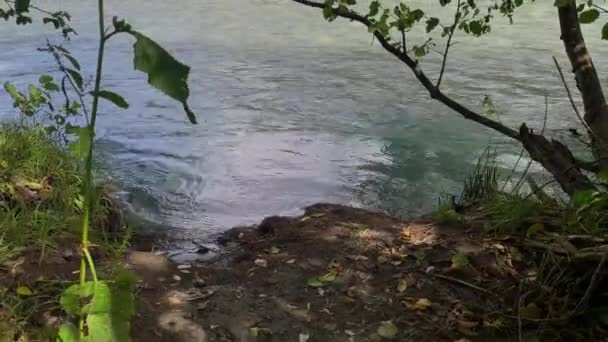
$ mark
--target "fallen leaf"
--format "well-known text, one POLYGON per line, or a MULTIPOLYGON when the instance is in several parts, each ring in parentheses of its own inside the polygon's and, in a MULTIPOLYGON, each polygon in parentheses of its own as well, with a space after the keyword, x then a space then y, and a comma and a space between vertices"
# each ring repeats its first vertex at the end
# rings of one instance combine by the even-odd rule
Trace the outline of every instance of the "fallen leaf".
POLYGON ((202 311, 206 309, 209 303, 209 301, 205 301, 201 303, 198 303, 197 306, 197 310, 198 310, 202 311))
POLYGON ((249 330, 251 336, 256 337, 258 337, 260 332, 260 329, 257 327, 251 327, 249 330))
POLYGON ((17 294, 21 296, 32 296, 33 294, 33 292, 29 287, 25 286, 21 286, 16 289, 17 294))
POLYGON ((285 262, 288 264, 292 264, 295 263, 296 260, 295 259, 291 259, 285 262))
POLYGON ((307 281, 307 285, 311 287, 323 287, 325 284, 318 279, 317 277, 312 277, 314 278, 309 278, 307 281))
POLYGON ((349 336, 354 336, 356 335, 355 332, 354 332, 351 330, 347 329, 343 331, 349 336))
POLYGON ((272 246, 270 250, 270 253, 273 254, 278 254, 280 253, 280 249, 275 246, 272 246))
POLYGON ((390 339, 394 339, 396 336, 398 332, 398 328, 395 326, 393 322, 389 320, 390 321, 385 321, 381 322, 381 323, 377 330, 377 334, 382 337, 385 338, 390 339))
POLYGON ((189 269, 193 266, 189 264, 181 264, 177 266, 177 269, 182 270, 189 269))
POLYGON ((263 259, 256 259, 254 262, 255 265, 259 267, 264 267, 264 268, 268 266, 267 260, 263 259))
POLYGON ((178 275, 173 275, 172 278, 176 281, 181 281, 182 278, 178 275))
POLYGON ((334 269, 324 275, 320 276, 318 279, 320 282, 327 283, 333 282, 336 278, 337 274, 337 271, 334 269))
POLYGON ((298 341, 301 342, 307 342, 309 340, 310 336, 310 334, 306 333, 300 333, 299 336, 298 341))
POLYGON ((432 305, 431 301, 429 299, 425 298, 419 298, 414 305, 414 308, 417 310, 423 311, 431 307, 432 305))
POLYGON ((397 289, 399 293, 402 293, 407 289, 408 285, 406 279, 400 279, 398 283, 397 289))

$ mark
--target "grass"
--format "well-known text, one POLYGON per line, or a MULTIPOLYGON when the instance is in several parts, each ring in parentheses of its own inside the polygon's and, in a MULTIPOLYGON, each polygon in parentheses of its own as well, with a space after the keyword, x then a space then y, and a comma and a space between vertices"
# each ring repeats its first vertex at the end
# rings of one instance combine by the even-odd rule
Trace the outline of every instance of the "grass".
MULTIPOLYGON (((66 145, 53 139, 40 127, 15 124, 0 125, 0 277, 6 277, 0 280, 0 342, 3 338, 4 327, 8 327, 17 334, 22 333, 32 313, 43 307, 57 307, 57 300, 62 286, 52 286, 52 281, 47 279, 42 282, 28 283, 34 295, 30 296, 19 295, 16 290, 20 280, 11 281, 10 269, 17 259, 30 258, 29 263, 36 262, 43 268, 48 255, 60 253, 65 241, 78 241, 83 207, 81 193, 81 162, 74 156, 66 145)), ((94 203, 93 230, 90 237, 97 250, 107 256, 110 264, 101 271, 111 274, 120 271, 117 262, 129 246, 130 231, 124 228, 120 210, 102 187, 98 187, 94 203)), ((62 282, 76 280, 76 276, 71 279, 57 279, 62 282)))

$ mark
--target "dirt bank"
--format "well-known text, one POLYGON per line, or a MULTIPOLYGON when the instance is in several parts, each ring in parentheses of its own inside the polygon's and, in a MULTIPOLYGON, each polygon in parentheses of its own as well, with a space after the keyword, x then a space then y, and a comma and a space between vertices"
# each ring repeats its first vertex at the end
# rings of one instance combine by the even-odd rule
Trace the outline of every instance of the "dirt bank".
POLYGON ((137 341, 378 341, 384 340, 411 341, 477 341, 516 340, 519 333, 525 338, 526 324, 518 331, 518 313, 514 311, 518 296, 518 281, 524 276, 526 267, 518 251, 498 241, 481 240, 462 229, 438 226, 427 220, 404 222, 379 213, 337 205, 320 204, 308 207, 301 217, 269 217, 258 226, 233 228, 220 241, 226 245, 225 253, 209 263, 190 265, 175 265, 154 254, 136 252, 130 261, 142 278, 138 292, 140 314, 134 322, 134 336, 137 341))
MULTIPOLYGON (((405 222, 380 213, 338 205, 319 204, 309 207, 300 217, 271 217, 252 227, 238 227, 227 232, 220 240, 225 247, 220 255, 205 263, 177 264, 168 260, 151 239, 135 239, 122 260, 102 252, 95 255, 96 262, 107 269, 121 264, 137 273, 137 312, 132 323, 133 341, 181 341, 281 341, 313 342, 340 341, 546 341, 602 340, 606 335, 606 324, 563 324, 566 320, 545 320, 557 303, 565 302, 549 280, 557 277, 555 271, 537 263, 539 258, 520 248, 520 240, 511 237, 491 238, 463 228, 438 225, 428 218, 405 222)), ((52 299, 66 284, 76 279, 79 265, 78 241, 65 239, 42 260, 36 251, 27 252, 13 267, 1 270, 0 286, 14 292, 22 285, 34 289, 36 302, 27 325, 57 327, 62 323, 62 312, 52 299)))

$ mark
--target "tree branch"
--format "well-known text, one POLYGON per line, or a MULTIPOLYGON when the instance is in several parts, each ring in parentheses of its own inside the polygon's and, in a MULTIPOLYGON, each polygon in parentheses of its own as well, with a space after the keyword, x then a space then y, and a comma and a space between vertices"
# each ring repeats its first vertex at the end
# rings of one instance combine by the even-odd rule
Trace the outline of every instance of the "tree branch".
POLYGON ((443 55, 443 59, 442 61, 440 73, 435 87, 438 88, 440 87, 441 83, 445 70, 448 57, 449 50, 451 46, 451 42, 457 26, 459 22, 461 16, 460 12, 461 0, 458 0, 456 8, 456 12, 454 18, 454 22, 452 26, 450 26, 450 32, 448 37, 443 55))
MULTIPOLYGON (((515 140, 521 141, 519 133, 515 130, 506 126, 499 122, 495 121, 473 111, 444 94, 435 86, 418 65, 418 61, 413 60, 407 53, 404 53, 388 42, 386 38, 376 30, 373 35, 380 43, 383 48, 396 57, 410 68, 418 80, 427 90, 431 98, 438 100, 467 119, 474 121, 487 127, 495 130, 515 140)), ((358 22, 369 28, 372 24, 368 18, 348 9, 337 8, 332 10, 335 15, 358 22)), ((325 4, 309 0, 291 0, 297 3, 311 7, 323 9, 325 4)))

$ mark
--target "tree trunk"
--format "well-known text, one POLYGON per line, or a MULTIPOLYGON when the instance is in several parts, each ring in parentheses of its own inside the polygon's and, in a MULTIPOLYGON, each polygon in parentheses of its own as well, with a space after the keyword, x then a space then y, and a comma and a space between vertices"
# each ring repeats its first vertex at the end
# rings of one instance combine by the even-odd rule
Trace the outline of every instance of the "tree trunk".
POLYGON ((553 140, 550 141, 542 135, 535 134, 523 123, 520 128, 520 135, 522 144, 532 159, 540 163, 545 169, 551 173, 564 191, 570 196, 574 195, 576 192, 595 189, 594 185, 587 176, 586 177, 576 165, 575 158, 567 147, 559 141, 553 140))
POLYGON ((587 50, 578 18, 575 0, 569 0, 569 4, 558 8, 559 17, 561 32, 561 38, 564 44, 565 50, 570 61, 577 85, 582 97, 585 111, 584 119, 591 131, 589 132, 592 142, 592 147, 594 156, 599 162, 601 169, 608 169, 608 150, 606 143, 608 140, 608 109, 600 81, 588 50, 587 50))

